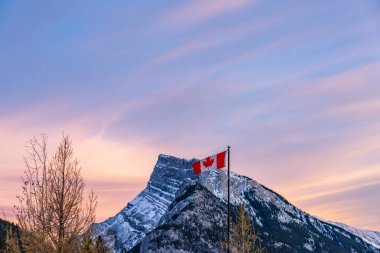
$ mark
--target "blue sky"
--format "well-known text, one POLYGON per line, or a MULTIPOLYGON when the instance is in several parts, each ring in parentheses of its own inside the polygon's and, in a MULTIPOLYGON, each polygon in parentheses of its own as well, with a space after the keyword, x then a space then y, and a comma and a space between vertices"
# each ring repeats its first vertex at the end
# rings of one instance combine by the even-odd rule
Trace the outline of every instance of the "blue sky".
POLYGON ((313 214, 366 229, 380 229, 380 202, 376 194, 380 189, 380 82, 380 3, 374 0, 362 1, 183 1, 148 2, 144 1, 67 1, 63 2, 35 1, 28 2, 4 0, 0 2, 0 136, 3 141, 0 145, 0 180, 7 183, 0 187, 0 206, 7 210, 12 206, 19 183, 16 176, 22 173, 24 146, 29 138, 42 132, 49 134, 53 146, 62 131, 70 133, 83 167, 83 173, 99 195, 99 219, 113 215, 143 187, 160 152, 188 158, 205 156, 220 151, 230 144, 232 148, 234 170, 250 177, 279 192, 298 206, 313 214))

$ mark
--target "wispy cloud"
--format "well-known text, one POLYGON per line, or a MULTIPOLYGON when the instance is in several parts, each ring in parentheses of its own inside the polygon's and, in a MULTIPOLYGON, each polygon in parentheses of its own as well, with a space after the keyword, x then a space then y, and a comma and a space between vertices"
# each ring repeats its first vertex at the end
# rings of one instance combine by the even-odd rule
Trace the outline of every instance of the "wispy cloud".
MULTIPOLYGON (((148 151, 152 148, 136 143, 132 145, 102 136, 102 126, 96 125, 95 117, 90 121, 80 118, 76 120, 66 119, 63 125, 60 117, 49 117, 49 108, 38 107, 37 111, 32 110, 13 115, 9 115, 5 118, 0 118, 0 137, 2 141, 0 147, 0 169, 1 173, 0 196, 0 207, 6 209, 8 215, 12 206, 17 203, 16 196, 21 190, 20 179, 24 170, 23 157, 25 153, 25 146, 30 138, 37 136, 42 132, 49 135, 48 144, 49 154, 54 152, 63 131, 70 134, 73 140, 75 155, 79 159, 82 169, 82 173, 89 188, 93 188, 99 197, 98 216, 99 221, 113 214, 145 187, 149 175, 156 161, 159 151, 148 151)), ((99 122, 107 119, 98 118, 99 122)))
POLYGON ((216 31, 211 32, 207 31, 200 34, 191 40, 184 43, 176 47, 170 49, 160 54, 158 57, 154 58, 151 64, 160 64, 180 59, 186 56, 194 56, 194 54, 199 53, 205 50, 212 48, 224 46, 230 43, 235 42, 248 34, 251 36, 260 36, 260 32, 266 31, 272 26, 281 21, 284 17, 280 16, 270 17, 264 20, 260 20, 260 22, 253 23, 249 23, 242 25, 217 29, 216 31))
POLYGON ((257 1, 241 0, 232 1, 224 0, 219 1, 215 0, 198 0, 185 3, 166 14, 164 20, 163 18, 163 23, 170 26, 182 26, 195 25, 205 21, 227 13, 241 9, 251 4, 255 3, 257 1))
POLYGON ((380 203, 375 201, 370 201, 377 193, 380 189, 380 181, 369 184, 351 188, 344 191, 331 192, 314 198, 296 202, 297 204, 306 209, 313 214, 317 214, 329 220, 336 221, 338 220, 352 226, 360 226, 361 228, 370 230, 380 225, 380 219, 378 215, 376 215, 380 207, 380 203), (360 215, 364 209, 369 211, 367 216, 360 215))
POLYGON ((149 8, 139 2, 120 2, 116 11, 114 4, 94 3, 92 10, 82 14, 82 4, 65 9, 53 4, 41 5, 40 15, 33 16, 25 4, 11 5, 3 23, 6 41, 0 42, 3 49, 0 61, 2 76, 0 107, 0 181, 0 206, 10 206, 19 187, 17 177, 23 170, 22 158, 24 147, 28 139, 43 132, 50 135, 49 143, 53 151, 63 131, 70 133, 88 185, 99 192, 99 218, 114 214, 145 185, 159 153, 165 153, 187 158, 204 156, 229 144, 233 147, 233 170, 251 177, 281 193, 312 213, 367 228, 380 209, 372 203, 379 198, 369 193, 362 201, 357 196, 377 187, 378 177, 380 132, 379 103, 380 57, 379 16, 371 4, 352 1, 298 3, 253 1, 209 1, 197 0, 172 4, 150 3, 149 8), (54 16, 54 22, 49 22, 45 14, 54 16), (359 206, 367 210, 360 213, 359 206), (27 22, 30 30, 24 30, 27 22))

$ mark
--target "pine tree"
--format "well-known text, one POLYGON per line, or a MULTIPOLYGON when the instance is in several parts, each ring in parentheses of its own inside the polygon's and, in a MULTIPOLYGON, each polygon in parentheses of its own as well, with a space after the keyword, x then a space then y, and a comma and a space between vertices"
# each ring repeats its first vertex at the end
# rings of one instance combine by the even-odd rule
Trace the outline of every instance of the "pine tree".
POLYGON ((105 246, 103 241, 101 237, 99 235, 94 241, 91 237, 89 233, 87 233, 82 240, 79 247, 79 253, 108 253, 109 251, 105 246))
POLYGON ((87 234, 82 240, 80 244, 79 253, 95 253, 94 248, 93 242, 90 235, 91 234, 87 234))
MULTIPOLYGON (((261 246, 260 240, 256 231, 253 224, 243 205, 239 205, 237 209, 237 213, 236 220, 232 224, 230 234, 230 246, 231 252, 236 253, 265 253, 265 248, 261 246)), ((226 248, 228 243, 224 242, 221 244, 224 251, 226 248)))
POLYGON ((99 235, 96 240, 95 247, 95 252, 98 253, 107 253, 108 251, 108 250, 104 244, 103 240, 99 235))

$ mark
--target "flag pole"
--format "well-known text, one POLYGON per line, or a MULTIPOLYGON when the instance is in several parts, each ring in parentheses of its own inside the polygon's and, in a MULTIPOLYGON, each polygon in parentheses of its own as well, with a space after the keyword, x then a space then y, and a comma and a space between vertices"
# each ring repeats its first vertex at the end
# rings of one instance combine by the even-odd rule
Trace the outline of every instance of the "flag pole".
POLYGON ((227 197, 227 207, 228 231, 227 249, 227 253, 230 253, 230 146, 227 147, 228 155, 228 178, 227 182, 228 186, 227 197))

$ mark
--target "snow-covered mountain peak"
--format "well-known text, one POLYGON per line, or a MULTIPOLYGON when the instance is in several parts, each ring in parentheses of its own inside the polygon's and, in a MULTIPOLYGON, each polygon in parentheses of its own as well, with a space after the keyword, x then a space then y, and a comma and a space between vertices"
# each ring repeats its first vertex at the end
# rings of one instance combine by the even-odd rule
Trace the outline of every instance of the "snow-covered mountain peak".
POLYGON ((100 235, 104 238, 106 245, 119 253, 123 248, 128 250, 141 241, 144 236, 158 225, 158 222, 174 199, 178 190, 185 180, 194 180, 195 178, 192 167, 194 160, 190 160, 182 159, 167 155, 160 155, 145 189, 125 207, 113 217, 109 218, 103 222, 93 225, 94 236, 100 235))
MULTIPOLYGON (((191 165, 198 159, 183 159, 161 154, 154 168, 146 187, 142 192, 117 214, 103 222, 94 225, 95 236, 101 235, 109 248, 116 252, 121 252, 122 249, 133 252, 142 252, 139 245, 152 247, 152 245, 143 241, 149 233, 151 239, 161 235, 171 239, 170 233, 157 233, 154 237, 151 233, 158 229, 163 230, 168 224, 187 226, 183 221, 190 220, 197 221, 196 226, 192 225, 195 232, 200 227, 207 225, 207 229, 217 226, 221 226, 220 222, 207 215, 222 215, 225 211, 227 199, 227 171, 223 169, 217 171, 211 170, 195 176, 191 165), (207 199, 201 196, 214 196, 212 199, 213 205, 220 207, 215 213, 210 209, 206 212, 202 209, 193 209, 195 203, 207 203, 207 199), (192 215, 197 216, 200 211, 204 220, 193 219, 192 215), (178 215, 182 216, 181 221, 175 220, 178 215), (195 192, 188 189, 197 189, 195 192)), ((334 250, 341 252, 380 252, 377 244, 379 237, 377 232, 369 234, 364 231, 355 231, 323 221, 306 213, 292 205, 283 197, 248 177, 242 176, 231 171, 230 183, 231 187, 231 201, 232 207, 243 204, 257 227, 262 234, 262 238, 266 241, 268 249, 278 250, 282 252, 308 252, 313 251, 324 252, 323 249, 334 250)), ((207 246, 211 252, 220 252, 217 248, 211 250, 212 243, 208 242, 207 246)), ((164 241, 170 244, 170 239, 164 241)), ((180 252, 194 252, 185 250, 180 252)), ((158 252, 153 248, 152 252, 158 252)))
POLYGON ((157 162, 154 168, 148 183, 148 186, 158 187, 164 190, 169 192, 174 193, 174 192, 166 187, 175 187, 174 191, 176 191, 181 184, 185 178, 194 178, 194 174, 193 172, 192 165, 195 160, 190 160, 182 159, 167 155, 160 154, 157 162))

